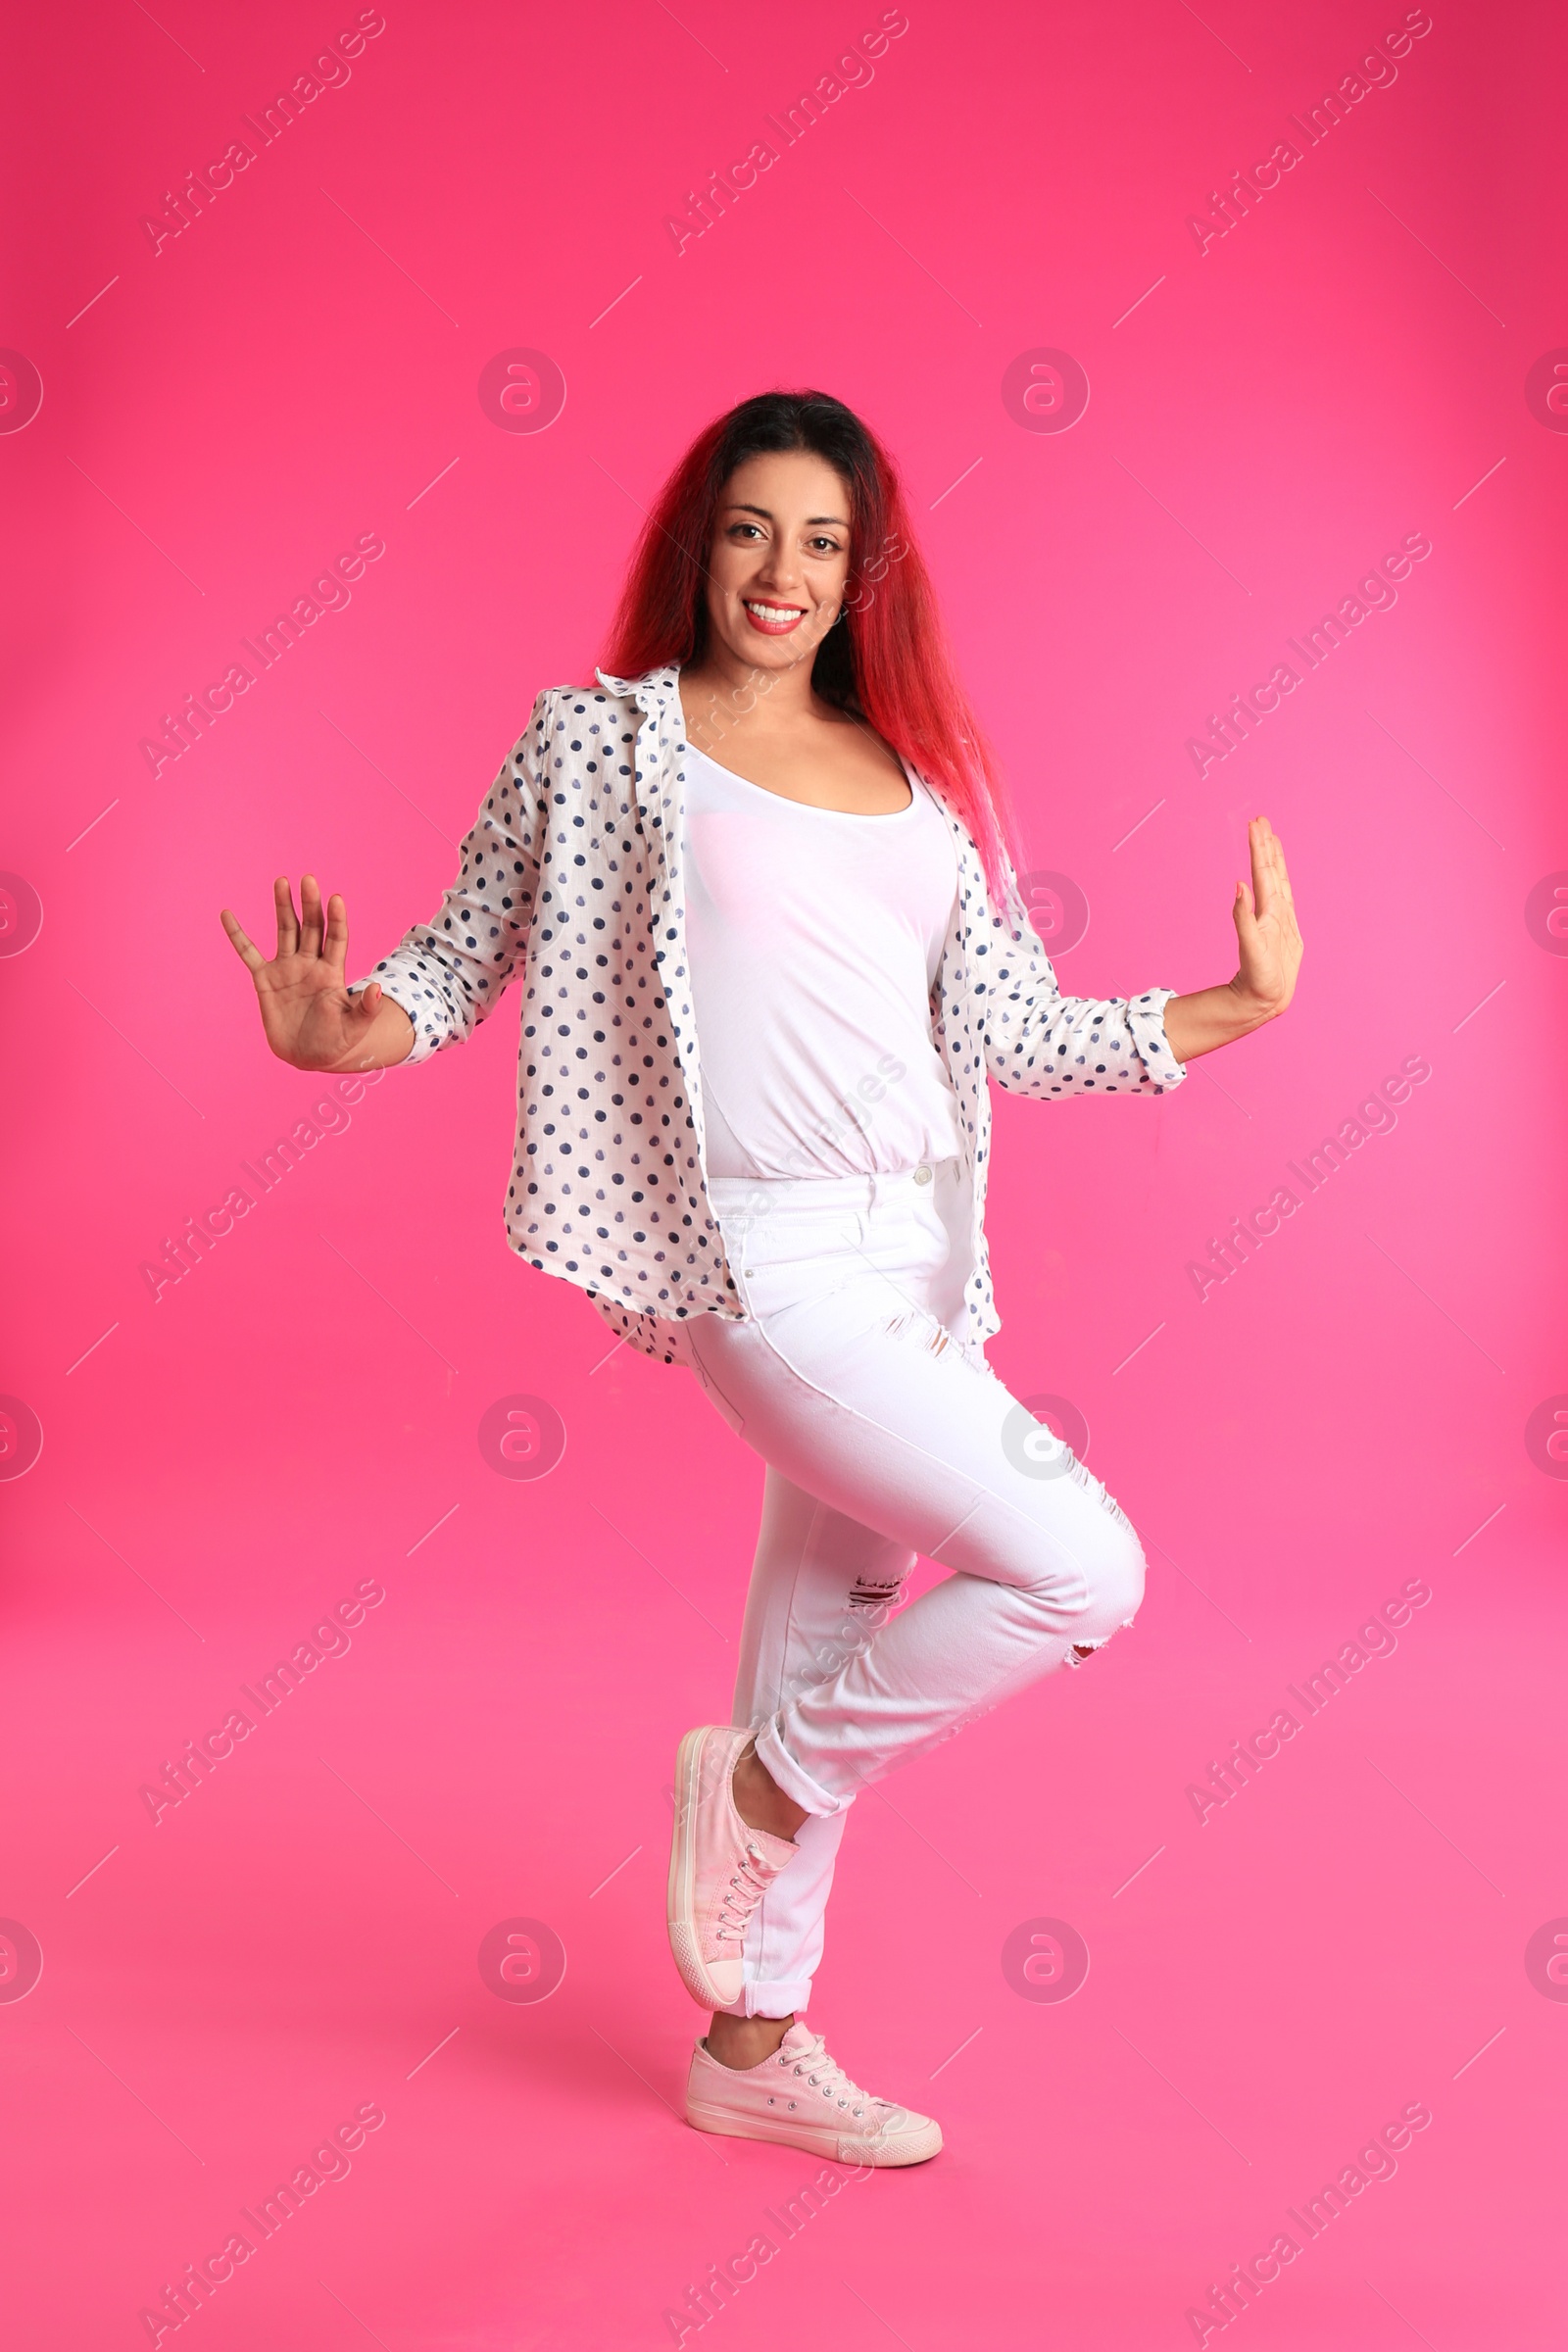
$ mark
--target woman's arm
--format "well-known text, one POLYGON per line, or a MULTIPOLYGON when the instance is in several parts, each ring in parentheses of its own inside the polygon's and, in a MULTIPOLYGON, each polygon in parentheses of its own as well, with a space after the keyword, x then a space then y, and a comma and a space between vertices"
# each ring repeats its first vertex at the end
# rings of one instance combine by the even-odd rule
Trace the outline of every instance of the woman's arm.
POLYGON ((1238 879, 1232 910, 1238 934, 1240 960, 1238 972, 1228 983, 1169 999, 1164 1007, 1164 1026, 1172 1054, 1183 1063, 1233 1041, 1282 1013, 1291 1002, 1303 951, 1281 844, 1266 816, 1250 820, 1249 836, 1252 879, 1250 892, 1238 879))

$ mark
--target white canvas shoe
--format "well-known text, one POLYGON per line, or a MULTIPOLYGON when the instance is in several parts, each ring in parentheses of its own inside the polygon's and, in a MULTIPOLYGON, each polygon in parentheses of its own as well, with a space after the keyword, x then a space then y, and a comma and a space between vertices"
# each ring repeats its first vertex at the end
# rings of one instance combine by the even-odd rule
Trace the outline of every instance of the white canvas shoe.
POLYGON ((667 1895, 669 1946, 684 1984, 694 1999, 710 2010, 728 2010, 745 1989, 743 1950, 747 1924, 771 1880, 796 1857, 794 1841, 746 1825, 734 1804, 732 1787, 735 1764, 754 1737, 747 1728, 709 1726, 686 1733, 679 1745, 675 1779, 675 1807, 667 1895))
POLYGON ((696 2128, 713 2132, 793 2146, 842 2163, 893 2167, 923 2163, 941 2150, 944 2137, 935 2120, 863 2092, 827 2054, 823 2040, 799 2020, 790 2026, 777 2052, 751 2069, 731 2069, 710 2056, 703 2040, 696 2044, 687 2087, 686 2116, 696 2128))

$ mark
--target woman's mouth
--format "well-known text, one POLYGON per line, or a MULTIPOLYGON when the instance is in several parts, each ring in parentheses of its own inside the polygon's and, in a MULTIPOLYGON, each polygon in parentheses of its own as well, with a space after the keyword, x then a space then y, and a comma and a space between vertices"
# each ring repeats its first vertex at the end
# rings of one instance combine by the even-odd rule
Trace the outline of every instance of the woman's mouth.
POLYGON ((743 600, 744 609, 753 626, 764 634, 780 635, 792 632, 806 616, 804 609, 791 606, 776 605, 758 600, 743 600))

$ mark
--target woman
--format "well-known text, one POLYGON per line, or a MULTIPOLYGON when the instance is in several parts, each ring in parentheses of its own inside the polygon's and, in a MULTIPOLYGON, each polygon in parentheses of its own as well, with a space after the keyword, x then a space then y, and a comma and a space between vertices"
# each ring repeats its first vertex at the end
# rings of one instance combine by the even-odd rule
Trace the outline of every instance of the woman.
POLYGON ((1097 1478, 1006 1393, 982 1353, 996 1329, 983 1227, 990 1123, 987 1076, 1021 1094, 1164 1093, 1189 1063, 1285 1010, 1301 954, 1281 847, 1264 817, 1250 824, 1251 889, 1235 886, 1239 971, 1223 986, 1102 1002, 1062 998, 1019 899, 1009 819, 991 756, 955 677, 891 461, 844 405, 812 391, 750 399, 707 428, 675 470, 642 535, 597 684, 544 692, 491 789, 437 915, 351 987, 343 899, 276 880, 277 955, 266 961, 226 908, 221 920, 256 983, 269 1045, 297 1068, 344 1072, 420 1059, 467 1036, 524 972, 517 1152, 505 1213, 510 1243, 528 1263, 577 1283, 623 1338, 689 1371, 767 1469, 731 1724, 689 1731, 679 1745, 668 1908, 671 1948, 686 1987, 713 2016, 692 2058, 687 2114, 698 2127, 882 2167, 924 2161, 942 2145, 936 2122, 858 2089, 804 2022, 841 1831, 858 1788, 1032 1681, 1089 1656, 1137 1611, 1145 1561, 1127 1519, 1097 1478), (952 1573, 902 1609, 905 1581, 921 1554, 952 1573))

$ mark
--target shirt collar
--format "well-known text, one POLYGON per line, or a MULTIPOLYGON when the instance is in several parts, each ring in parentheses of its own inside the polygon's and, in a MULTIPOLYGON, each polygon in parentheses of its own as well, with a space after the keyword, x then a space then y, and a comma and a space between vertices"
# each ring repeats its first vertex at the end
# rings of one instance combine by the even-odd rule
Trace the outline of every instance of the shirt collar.
POLYGON ((680 663, 676 662, 652 669, 634 678, 619 678, 600 669, 595 670, 597 678, 608 690, 631 697, 646 713, 665 710, 676 693, 680 663))

